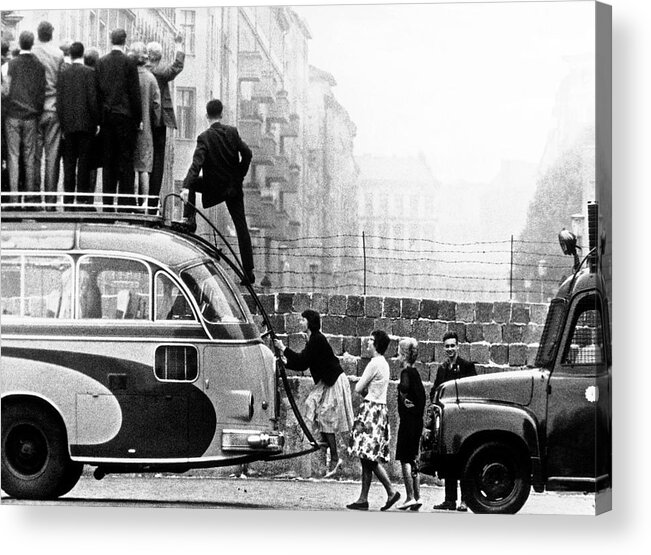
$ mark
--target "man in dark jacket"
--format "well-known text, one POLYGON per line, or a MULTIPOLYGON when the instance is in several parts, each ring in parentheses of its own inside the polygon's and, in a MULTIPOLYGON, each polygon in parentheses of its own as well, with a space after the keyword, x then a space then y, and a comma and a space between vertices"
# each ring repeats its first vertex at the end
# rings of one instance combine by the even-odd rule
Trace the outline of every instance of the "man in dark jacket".
MULTIPOLYGON (((243 267, 245 274, 241 284, 254 283, 252 246, 244 209, 243 180, 249 168, 253 153, 240 137, 236 127, 224 125, 220 122, 223 109, 221 101, 213 99, 208 102, 206 108, 210 127, 198 137, 192 163, 184 181, 184 196, 190 204, 195 205, 196 192, 202 193, 202 204, 204 208, 209 208, 225 201, 236 230, 243 267), (198 176, 201 171, 204 177, 198 176)), ((190 230, 196 229, 194 210, 186 205, 184 212, 186 223, 190 230)))
MULTIPOLYGON (((91 151, 94 137, 98 130, 99 120, 99 109, 97 97, 97 85, 95 71, 84 64, 84 45, 79 42, 73 42, 70 48, 72 63, 70 68, 60 74, 57 89, 57 101, 56 105, 59 119, 64 136, 64 192, 69 193, 84 193, 76 200, 80 204, 92 204, 93 200, 90 194, 91 151)), ((74 195, 65 195, 64 203, 72 203, 74 195)))
POLYGON ((9 61, 7 73, 7 98, 5 130, 7 143, 10 186, 11 193, 15 195, 19 192, 31 193, 24 200, 29 203, 37 203, 41 201, 35 177, 37 136, 38 122, 44 108, 46 85, 45 67, 31 52, 34 41, 34 34, 29 31, 22 31, 19 37, 20 53, 9 61), (25 180, 23 191, 19 191, 19 183, 21 151, 22 149, 25 180))
MULTIPOLYGON (((162 54, 162 46, 157 42, 150 42, 147 46, 149 61, 149 69, 156 78, 161 94, 161 117, 159 121, 153 122, 152 128, 153 144, 153 166, 150 181, 149 196, 153 197, 160 194, 164 170, 166 138, 167 128, 173 129, 177 127, 173 103, 170 91, 169 82, 175 79, 184 67, 185 54, 182 49, 184 38, 180 33, 174 38, 177 46, 174 61, 170 64, 161 64, 162 54)), ((152 211, 156 209, 157 203, 156 198, 149 198, 149 206, 152 211)))
MULTIPOLYGON (((112 51, 98 60, 96 69, 99 89, 99 98, 102 115, 102 130, 104 137, 103 189, 106 194, 113 195, 117 192, 131 196, 118 198, 118 205, 136 206, 134 190, 135 177, 133 164, 137 133, 142 125, 142 112, 138 73, 135 61, 125 55, 126 32, 122 29, 116 29, 111 32, 112 51)), ((114 196, 106 196, 103 203, 113 205, 114 196)))
MULTIPOLYGON (((447 332, 443 337, 444 346, 446 357, 446 361, 437 368, 437 375, 434 384, 430 393, 430 398, 432 398, 436 389, 442 384, 449 381, 471 376, 476 376, 476 371, 474 363, 465 360, 458 355, 459 346, 457 332, 447 332)), ((456 510, 464 512, 468 510, 463 499, 457 508, 456 504, 457 496, 458 473, 456 468, 447 468, 444 473, 445 487, 445 499, 443 503, 434 506, 434 509, 441 510, 456 510)))

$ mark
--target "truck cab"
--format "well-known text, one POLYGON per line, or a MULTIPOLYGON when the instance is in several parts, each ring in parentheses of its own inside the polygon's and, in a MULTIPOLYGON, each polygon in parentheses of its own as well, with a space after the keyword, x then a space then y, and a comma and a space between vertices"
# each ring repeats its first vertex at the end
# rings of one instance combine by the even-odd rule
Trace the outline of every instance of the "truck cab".
POLYGON ((470 509, 477 513, 517 513, 528 499, 531 488, 538 492, 556 490, 598 492, 611 485, 611 355, 609 305, 604 280, 600 271, 598 249, 594 247, 581 263, 575 255, 575 272, 563 282, 550 305, 534 368, 467 378, 444 383, 434 393, 430 414, 428 464, 439 472, 452 467, 459 473, 463 498, 470 509))

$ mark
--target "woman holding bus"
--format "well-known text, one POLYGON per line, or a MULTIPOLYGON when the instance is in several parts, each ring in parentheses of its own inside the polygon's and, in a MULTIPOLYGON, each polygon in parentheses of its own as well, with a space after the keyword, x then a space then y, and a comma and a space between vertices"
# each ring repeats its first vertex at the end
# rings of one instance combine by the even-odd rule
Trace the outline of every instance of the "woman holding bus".
POLYGON ((326 338, 320 330, 321 322, 319 313, 310 309, 303 311, 301 325, 308 339, 305 347, 299 354, 286 346, 277 338, 274 343, 287 360, 287 368, 300 371, 310 370, 315 386, 306 399, 306 420, 310 423, 313 430, 321 435, 325 448, 330 450, 330 467, 324 477, 332 477, 339 472, 343 462, 339 457, 337 448, 336 433, 349 432, 353 422, 353 411, 349 384, 339 362, 326 338))

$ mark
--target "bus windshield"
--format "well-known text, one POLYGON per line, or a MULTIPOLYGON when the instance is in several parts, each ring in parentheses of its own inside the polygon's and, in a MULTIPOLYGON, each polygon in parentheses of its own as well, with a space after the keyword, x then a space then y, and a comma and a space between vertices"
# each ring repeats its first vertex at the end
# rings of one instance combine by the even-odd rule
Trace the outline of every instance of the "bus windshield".
POLYGON ((181 277, 192 293, 199 306, 202 317, 210 323, 236 323, 245 322, 246 318, 232 291, 213 263, 208 262, 181 272, 181 277))

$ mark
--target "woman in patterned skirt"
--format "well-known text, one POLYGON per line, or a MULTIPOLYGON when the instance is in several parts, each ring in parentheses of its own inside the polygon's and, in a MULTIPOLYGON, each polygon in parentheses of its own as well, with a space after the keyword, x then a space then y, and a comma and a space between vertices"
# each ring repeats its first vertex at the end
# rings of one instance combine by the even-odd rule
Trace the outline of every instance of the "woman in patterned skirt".
POLYGON ((301 325, 308 338, 305 348, 299 354, 287 347, 279 340, 275 340, 275 344, 286 359, 288 368, 300 371, 310 370, 315 386, 306 399, 306 419, 311 425, 314 432, 321 435, 323 447, 330 450, 330 468, 326 470, 325 478, 332 477, 339 472, 343 462, 338 455, 336 433, 350 431, 353 420, 353 413, 349 381, 326 338, 321 332, 320 316, 318 312, 309 309, 303 311, 301 325))
POLYGON ((346 507, 352 510, 368 510, 368 496, 373 474, 380 480, 387 493, 387 502, 380 510, 385 511, 392 507, 400 497, 400 493, 394 490, 387 474, 381 463, 389 461, 389 448, 390 434, 387 409, 387 392, 389 380, 389 366, 384 356, 390 341, 388 335, 381 329, 372 332, 368 345, 372 358, 355 387, 356 393, 364 396, 359 412, 353 425, 349 449, 349 454, 359 456, 362 468, 361 491, 357 500, 346 507))

